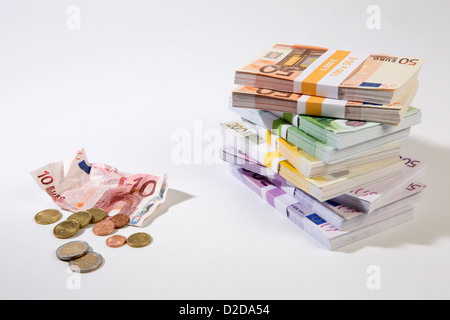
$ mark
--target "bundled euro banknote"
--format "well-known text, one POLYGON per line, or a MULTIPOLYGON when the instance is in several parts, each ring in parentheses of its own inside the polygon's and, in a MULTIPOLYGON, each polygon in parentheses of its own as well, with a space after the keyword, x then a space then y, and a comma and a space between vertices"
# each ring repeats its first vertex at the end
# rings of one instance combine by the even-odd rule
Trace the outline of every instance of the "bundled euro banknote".
POLYGON ((408 93, 407 99, 404 99, 403 105, 397 102, 386 105, 354 101, 349 101, 305 95, 289 92, 285 92, 268 89, 244 86, 240 86, 232 92, 232 106, 236 108, 246 108, 305 115, 329 117, 365 121, 372 121, 386 124, 395 125, 400 124, 408 109, 417 90, 418 84, 416 83, 413 91, 408 93))
POLYGON ((254 125, 256 130, 261 131, 269 130, 275 134, 317 158, 327 163, 336 163, 344 161, 363 154, 375 148, 379 148, 408 137, 411 126, 418 124, 421 120, 421 114, 416 108, 412 108, 410 113, 406 118, 404 123, 398 126, 391 126, 387 125, 383 130, 381 123, 372 123, 362 122, 353 124, 344 119, 327 122, 326 118, 308 116, 309 119, 313 118, 316 120, 311 130, 301 129, 284 119, 296 119, 292 117, 281 118, 273 113, 262 110, 240 109, 232 109, 235 113, 248 122, 254 125), (339 127, 335 127, 335 123, 340 123, 342 130, 341 138, 334 137, 333 133, 339 129, 339 127), (376 129, 364 130, 377 126, 381 128, 376 129), (334 140, 327 137, 331 136, 334 140), (319 122, 321 126, 316 125, 319 122), (344 138, 345 142, 341 142, 344 138))
POLYGON ((260 197, 264 199, 271 207, 283 214, 316 240, 326 248, 330 250, 334 250, 354 242, 409 221, 413 220, 413 204, 420 199, 417 195, 421 191, 417 189, 413 194, 402 193, 397 196, 402 202, 394 206, 387 205, 375 215, 371 217, 353 212, 351 217, 342 208, 336 209, 337 213, 330 210, 330 214, 334 214, 338 219, 350 221, 354 220, 355 222, 352 227, 346 230, 340 229, 329 222, 319 215, 315 209, 310 206, 307 202, 297 199, 290 191, 286 191, 266 177, 252 172, 237 166, 231 166, 232 174, 246 186, 260 197))
POLYGON ((300 188, 304 191, 320 201, 324 201, 350 191, 371 182, 380 180, 400 173, 403 169, 402 162, 398 156, 389 157, 374 163, 369 164, 365 163, 350 169, 348 168, 329 174, 308 178, 304 175, 295 167, 273 146, 268 143, 263 139, 257 139, 255 131, 248 127, 243 123, 234 121, 227 123, 221 123, 222 127, 225 132, 225 137, 226 145, 234 148, 246 154, 300 188))
POLYGON ((235 83, 241 85, 309 95, 334 99, 356 101, 387 105, 394 103, 405 104, 410 92, 415 90, 415 84, 424 59, 416 57, 386 54, 374 54, 303 45, 274 44, 266 50, 255 60, 236 71, 235 76, 235 83))
POLYGON ((422 113, 418 108, 413 107, 409 107, 403 120, 399 125, 394 126, 383 124, 377 122, 359 121, 355 121, 344 119, 339 119, 324 117, 307 116, 289 113, 283 113, 273 112, 275 116, 279 117, 322 142, 333 146, 340 149, 356 145, 365 141, 369 141, 398 132, 408 129, 421 123, 422 113))
POLYGON ((92 208, 101 208, 107 211, 109 217, 121 214, 129 217, 129 225, 140 227, 144 225, 145 221, 152 216, 159 205, 165 201, 168 189, 166 173, 161 177, 149 174, 133 174, 120 171, 109 165, 101 163, 90 163, 87 158, 85 150, 80 149, 64 161, 48 164, 30 173, 39 187, 50 196, 54 203, 63 209, 72 212, 85 211, 92 208))
POLYGON ((421 178, 427 165, 419 157, 402 152, 402 141, 408 137, 413 127, 422 122, 422 110, 411 104, 418 91, 418 75, 425 59, 412 56, 361 53, 348 50, 338 50, 312 46, 275 44, 250 63, 235 71, 235 84, 239 86, 231 91, 230 110, 240 118, 220 123, 225 137, 221 158, 231 166, 232 174, 276 209, 284 214, 327 248, 332 250, 413 219, 414 204, 420 200, 426 184, 421 178))

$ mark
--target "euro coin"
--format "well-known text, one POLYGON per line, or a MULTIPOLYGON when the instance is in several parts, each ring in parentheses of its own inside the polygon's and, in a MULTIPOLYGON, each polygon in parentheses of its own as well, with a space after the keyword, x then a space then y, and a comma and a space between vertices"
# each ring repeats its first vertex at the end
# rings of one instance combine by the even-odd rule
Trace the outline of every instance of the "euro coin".
POLYGON ((136 248, 140 248, 145 246, 149 244, 152 240, 152 238, 149 234, 142 232, 138 233, 137 233, 130 235, 127 239, 127 244, 132 247, 136 248))
POLYGON ((115 229, 115 225, 112 221, 106 220, 104 220, 94 225, 93 229, 93 233, 99 236, 104 236, 110 234, 115 229))
POLYGON ((36 223, 43 225, 46 225, 54 223, 61 219, 62 215, 60 211, 55 209, 47 209, 37 213, 34 218, 36 223))
POLYGON ((91 213, 92 217, 92 219, 90 223, 95 224, 101 221, 107 216, 107 212, 105 209, 99 208, 90 208, 92 209, 88 209, 87 212, 91 213))
POLYGON ((106 240, 107 247, 108 246, 113 248, 117 248, 122 246, 126 243, 127 239, 125 236, 119 235, 115 235, 110 237, 106 240))
POLYGON ((67 220, 75 220, 79 222, 80 226, 80 228, 84 228, 85 227, 89 224, 92 219, 92 214, 86 211, 79 211, 81 212, 77 212, 69 216, 67 220))
POLYGON ((69 261, 80 257, 84 255, 88 252, 89 248, 89 244, 83 241, 74 241, 65 244, 59 247, 56 252, 56 255, 60 260, 65 261, 69 261))
POLYGON ((71 260, 69 263, 69 267, 73 272, 80 273, 86 273, 91 272, 97 269, 102 265, 104 261, 103 257, 99 254, 94 252, 89 252, 84 255, 76 259, 71 260))
POLYGON ((65 239, 69 238, 73 236, 79 231, 80 227, 80 225, 78 221, 74 220, 67 220, 63 221, 54 227, 53 232, 54 236, 61 239, 65 239))
POLYGON ((114 216, 113 216, 107 220, 114 222, 115 226, 115 228, 120 228, 126 226, 129 222, 130 220, 128 216, 123 214, 118 214, 114 216))

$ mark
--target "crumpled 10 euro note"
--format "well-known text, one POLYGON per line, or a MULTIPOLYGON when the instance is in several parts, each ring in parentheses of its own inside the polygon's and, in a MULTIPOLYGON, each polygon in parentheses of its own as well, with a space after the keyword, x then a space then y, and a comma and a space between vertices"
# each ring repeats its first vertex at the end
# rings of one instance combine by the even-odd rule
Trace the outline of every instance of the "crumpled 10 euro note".
POLYGON ((61 208, 73 212, 83 211, 93 208, 104 208, 110 217, 120 213, 127 215, 130 219, 130 226, 142 226, 145 220, 152 215, 158 205, 164 202, 167 194, 167 175, 159 177, 148 174, 132 174, 118 171, 117 169, 106 164, 98 163, 89 163, 84 149, 79 149, 74 155, 63 162, 51 163, 31 172, 32 176, 41 189, 51 196, 52 200, 61 208))

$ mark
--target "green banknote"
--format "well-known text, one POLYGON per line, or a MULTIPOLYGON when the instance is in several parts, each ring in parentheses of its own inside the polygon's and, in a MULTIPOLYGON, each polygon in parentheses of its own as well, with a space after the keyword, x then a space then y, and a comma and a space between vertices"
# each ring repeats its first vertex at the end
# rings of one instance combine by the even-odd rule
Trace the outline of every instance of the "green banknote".
POLYGON ((272 113, 275 115, 324 143, 329 144, 338 149, 358 144, 362 142, 374 139, 403 130, 408 128, 421 122, 421 114, 420 110, 410 106, 402 122, 397 126, 388 125, 375 122, 370 122, 331 118, 310 116, 288 113, 272 113))
POLYGON ((269 130, 276 135, 284 139, 317 158, 327 163, 337 163, 349 159, 390 143, 406 137, 409 133, 409 128, 391 133, 383 135, 378 138, 370 140, 363 140, 363 142, 346 148, 338 148, 336 145, 329 142, 324 142, 313 136, 313 135, 302 130, 283 119, 268 111, 240 108, 233 108, 233 111, 252 124, 269 130))

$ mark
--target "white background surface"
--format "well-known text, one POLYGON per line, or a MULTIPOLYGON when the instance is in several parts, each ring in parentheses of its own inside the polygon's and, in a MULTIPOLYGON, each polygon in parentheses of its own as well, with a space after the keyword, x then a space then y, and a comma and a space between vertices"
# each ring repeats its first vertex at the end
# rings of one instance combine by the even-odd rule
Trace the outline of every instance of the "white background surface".
MULTIPOLYGON (((0 299, 395 299, 448 299, 450 295, 450 222, 448 205, 449 187, 450 134, 448 98, 449 88, 449 1, 139 1, 83 0, 61 1, 15 1, 0 0, 0 68, 1 146, 0 299), (414 128, 404 144, 405 150, 423 158, 429 163, 425 181, 428 185, 422 201, 416 205, 414 221, 332 252, 327 251, 308 235, 235 180, 224 165, 175 164, 170 153, 178 142, 171 139, 175 130, 184 129, 192 135, 192 149, 208 150, 209 142, 194 138, 196 129, 202 134, 218 128, 218 122, 237 119, 228 109, 228 98, 233 87, 234 70, 248 62, 274 42, 307 44, 374 53, 386 53, 425 57, 426 61, 420 75, 420 88, 413 104, 423 110, 423 124, 414 128), (79 288, 70 289, 73 274, 67 272, 67 265, 56 258, 55 251, 64 241, 52 237, 52 226, 40 226, 32 219, 39 210, 56 207, 52 201, 33 181, 29 172, 51 162, 61 161, 83 146, 90 162, 103 162, 132 173, 169 174, 170 191, 168 201, 160 210, 161 216, 144 230, 155 238, 151 245, 142 249, 106 247, 105 238, 93 236, 90 226, 76 238, 87 242, 107 260, 101 269, 78 279, 79 288), (381 8, 381 30, 368 30, 366 8, 373 3, 381 8), (374 265, 381 269, 381 289, 371 290, 367 286, 367 268, 374 265), (80 29, 71 30, 67 26, 69 5, 76 5, 81 11, 80 29)), ((128 235, 138 230, 129 226, 117 233, 128 235)))

